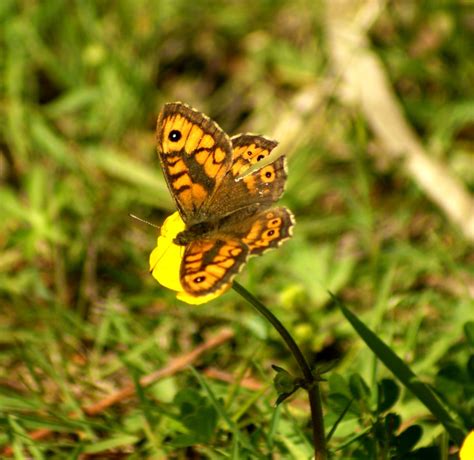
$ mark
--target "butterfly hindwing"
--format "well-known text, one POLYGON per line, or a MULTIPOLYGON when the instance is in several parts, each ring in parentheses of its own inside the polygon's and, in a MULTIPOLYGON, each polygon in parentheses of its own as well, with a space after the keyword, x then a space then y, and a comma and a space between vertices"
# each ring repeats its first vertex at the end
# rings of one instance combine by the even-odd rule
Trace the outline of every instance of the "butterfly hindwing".
POLYGON ((250 255, 260 255, 267 250, 278 247, 285 241, 291 237, 294 224, 294 219, 293 215, 289 209, 285 207, 266 209, 259 213, 252 219, 251 224, 245 235, 242 235, 242 241, 247 247, 250 255))
POLYGON ((229 287, 235 275, 239 272, 249 256, 260 255, 267 250, 278 247, 285 241, 291 237, 294 220, 292 213, 285 207, 266 209, 239 221, 230 219, 214 232, 201 239, 192 240, 186 247, 180 271, 181 282, 185 290, 192 295, 203 295, 229 287))
POLYGON ((197 296, 205 295, 219 290, 229 286, 233 278, 240 270, 247 258, 248 254, 248 248, 240 241, 225 235, 215 235, 207 238, 193 241, 187 245, 182 261, 180 271, 180 277, 181 283, 185 291, 192 295, 197 296))

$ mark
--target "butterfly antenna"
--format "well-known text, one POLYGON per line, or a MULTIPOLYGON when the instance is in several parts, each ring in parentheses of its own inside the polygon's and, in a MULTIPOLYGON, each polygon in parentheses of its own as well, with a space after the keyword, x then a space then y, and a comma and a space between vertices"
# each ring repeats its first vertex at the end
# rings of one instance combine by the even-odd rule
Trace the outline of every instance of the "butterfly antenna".
POLYGON ((149 225, 155 228, 160 229, 160 227, 152 223, 137 216, 133 214, 129 214, 129 216, 141 222, 149 225))

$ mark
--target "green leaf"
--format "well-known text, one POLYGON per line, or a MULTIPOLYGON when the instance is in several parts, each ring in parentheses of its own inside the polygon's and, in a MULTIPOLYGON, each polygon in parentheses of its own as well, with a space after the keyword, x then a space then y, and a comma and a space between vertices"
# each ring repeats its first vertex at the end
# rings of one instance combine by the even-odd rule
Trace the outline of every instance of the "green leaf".
POLYGON ((414 372, 382 341, 368 328, 347 308, 343 304, 337 297, 332 296, 338 306, 343 314, 355 330, 368 346, 383 363, 400 381, 405 386, 419 399, 431 413, 445 428, 455 443, 460 446, 464 438, 464 433, 462 428, 455 422, 430 388, 418 378, 414 372))
POLYGON ((382 379, 378 386, 378 412, 382 413, 390 409, 397 401, 400 395, 400 389, 398 385, 391 379, 382 379))
POLYGON ((83 450, 84 453, 98 453, 113 450, 111 449, 116 449, 122 446, 129 446, 136 443, 141 439, 138 437, 124 434, 120 436, 112 437, 103 441, 94 442, 93 444, 86 446, 83 450))
POLYGON ((397 446, 398 454, 403 455, 409 453, 413 448, 418 443, 421 438, 423 432, 422 428, 418 425, 411 425, 405 430, 397 437, 397 446))
POLYGON ((469 321, 464 324, 464 333, 468 342, 470 346, 474 347, 474 321, 469 321))
POLYGON ((173 402, 179 407, 181 423, 191 432, 190 436, 202 442, 208 442, 213 434, 217 424, 217 412, 206 397, 202 396, 196 391, 192 389, 185 389, 176 394, 173 402))
POLYGON ((388 413, 385 417, 383 421, 384 428, 384 432, 383 437, 387 434, 391 436, 398 431, 399 428, 401 424, 401 418, 398 414, 392 413, 388 413))
POLYGON ((362 378, 359 374, 354 374, 350 376, 349 385, 351 392, 352 396, 357 400, 368 400, 370 395, 370 389, 362 378))
POLYGON ((468 360, 467 367, 466 365, 467 369, 468 375, 471 382, 474 382, 474 355, 471 355, 468 360))

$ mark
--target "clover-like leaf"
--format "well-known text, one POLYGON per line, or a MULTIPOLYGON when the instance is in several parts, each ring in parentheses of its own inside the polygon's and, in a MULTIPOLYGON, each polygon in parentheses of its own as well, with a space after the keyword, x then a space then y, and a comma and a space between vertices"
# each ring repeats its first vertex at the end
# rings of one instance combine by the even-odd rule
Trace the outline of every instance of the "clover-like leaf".
POLYGON ((400 389, 393 379, 382 379, 378 384, 378 412, 384 412, 388 410, 395 404, 398 399, 400 395, 400 389))

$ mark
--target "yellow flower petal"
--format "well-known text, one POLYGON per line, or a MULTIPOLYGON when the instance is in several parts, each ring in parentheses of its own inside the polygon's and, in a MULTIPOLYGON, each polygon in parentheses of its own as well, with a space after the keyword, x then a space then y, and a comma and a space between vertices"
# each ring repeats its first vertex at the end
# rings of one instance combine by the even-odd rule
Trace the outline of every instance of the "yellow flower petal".
POLYGON ((179 273, 181 260, 184 252, 184 247, 174 244, 173 241, 177 234, 185 229, 185 225, 178 212, 176 212, 168 217, 163 224, 160 234, 157 240, 157 246, 150 255, 150 270, 154 278, 165 287, 172 290, 179 291, 183 291, 179 278, 179 273))
POLYGON ((474 430, 467 435, 467 436, 464 441, 460 451, 460 460, 473 460, 474 458, 474 430))
POLYGON ((218 297, 228 289, 227 287, 213 293, 208 294, 203 296, 196 297, 191 295, 184 291, 178 293, 177 296, 178 299, 189 304, 198 305, 208 302, 218 297))
POLYGON ((149 260, 151 274, 160 284, 167 288, 178 292, 176 297, 180 300, 189 304, 198 305, 208 302, 219 296, 229 288, 227 286, 216 292, 202 296, 193 296, 185 292, 180 282, 180 267, 184 252, 184 247, 176 245, 173 241, 177 234, 185 229, 185 225, 177 211, 165 220, 161 228, 160 234, 157 240, 157 247, 151 252, 149 260))

